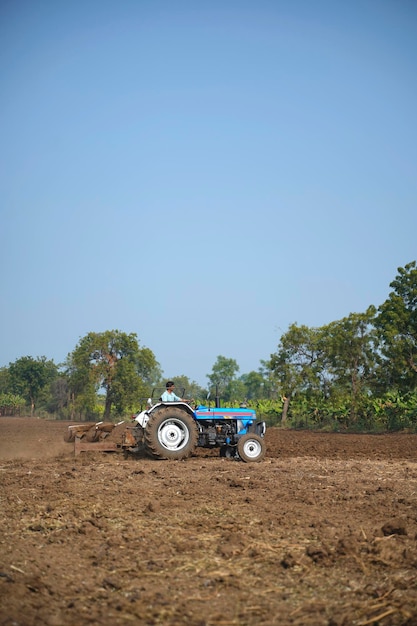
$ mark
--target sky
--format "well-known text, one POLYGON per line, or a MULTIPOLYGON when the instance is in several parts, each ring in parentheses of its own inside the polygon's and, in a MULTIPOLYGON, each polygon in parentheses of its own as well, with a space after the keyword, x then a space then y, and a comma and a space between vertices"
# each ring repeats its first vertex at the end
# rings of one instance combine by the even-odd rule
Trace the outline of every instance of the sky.
POLYGON ((277 350, 280 338, 292 322, 316 328, 386 301, 399 268, 417 259, 417 3, 413 0, 71 0, 1 0, 0 15, 0 368, 23 356, 45 357, 61 364, 86 333, 116 330, 137 334, 139 345, 152 349, 167 379, 183 374, 204 387, 218 355, 237 360, 240 375, 256 369, 277 350))

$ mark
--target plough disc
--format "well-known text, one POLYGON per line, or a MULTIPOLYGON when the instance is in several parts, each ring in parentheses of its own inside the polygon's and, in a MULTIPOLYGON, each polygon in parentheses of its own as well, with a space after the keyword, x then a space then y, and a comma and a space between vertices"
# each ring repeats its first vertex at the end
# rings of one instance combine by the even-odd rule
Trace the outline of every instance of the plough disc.
POLYGON ((85 437, 86 441, 90 442, 90 443, 94 442, 99 441, 100 435, 100 431, 97 427, 93 426, 95 427, 89 429, 86 434, 85 437))

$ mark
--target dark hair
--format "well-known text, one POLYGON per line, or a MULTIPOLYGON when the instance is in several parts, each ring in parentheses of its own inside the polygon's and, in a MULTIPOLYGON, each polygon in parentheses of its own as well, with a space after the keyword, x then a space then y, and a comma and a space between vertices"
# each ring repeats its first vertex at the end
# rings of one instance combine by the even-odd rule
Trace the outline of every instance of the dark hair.
POLYGON ((169 388, 176 385, 174 383, 173 381, 168 381, 166 384, 166 388, 169 388))

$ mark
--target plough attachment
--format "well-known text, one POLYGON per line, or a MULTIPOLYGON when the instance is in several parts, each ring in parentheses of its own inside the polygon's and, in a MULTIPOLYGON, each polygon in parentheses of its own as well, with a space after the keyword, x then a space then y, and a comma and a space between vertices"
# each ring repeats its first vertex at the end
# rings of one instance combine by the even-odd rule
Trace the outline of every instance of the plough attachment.
POLYGON ((74 452, 76 456, 82 451, 115 451, 121 448, 117 439, 109 437, 113 432, 116 427, 120 426, 125 423, 122 421, 116 424, 103 422, 98 422, 93 425, 89 424, 78 424, 68 426, 68 430, 64 436, 64 440, 69 443, 74 442, 74 452))

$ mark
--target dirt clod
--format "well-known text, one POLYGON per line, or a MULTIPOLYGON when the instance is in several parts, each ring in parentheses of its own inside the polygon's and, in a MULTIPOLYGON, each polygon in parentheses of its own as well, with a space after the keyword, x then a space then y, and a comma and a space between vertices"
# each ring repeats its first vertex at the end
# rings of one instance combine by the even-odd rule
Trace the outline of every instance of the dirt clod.
POLYGON ((382 526, 382 531, 385 536, 394 535, 392 534, 401 535, 407 535, 406 523, 405 520, 396 519, 390 521, 386 523, 382 526))

